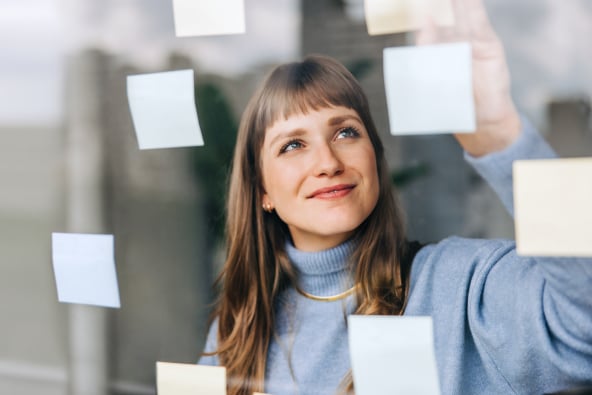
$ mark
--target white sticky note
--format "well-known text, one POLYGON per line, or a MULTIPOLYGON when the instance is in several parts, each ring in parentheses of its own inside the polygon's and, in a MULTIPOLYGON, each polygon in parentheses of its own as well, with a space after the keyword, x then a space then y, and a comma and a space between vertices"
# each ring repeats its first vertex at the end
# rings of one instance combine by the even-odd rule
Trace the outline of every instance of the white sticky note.
POLYGON ((395 394, 436 395, 440 393, 433 341, 433 327, 431 317, 383 316, 351 315, 348 318, 350 357, 356 395, 388 395, 395 394))
POLYGON ((120 308, 120 301, 114 255, 114 240, 113 235, 62 233, 52 233, 52 259, 59 301, 62 302, 120 308))
POLYGON ((176 35, 179 37, 192 36, 215 35, 238 34, 245 33, 245 19, 244 0, 173 0, 173 5, 176 35))
POLYGON ((158 395, 194 395, 198 394, 217 395, 226 395, 226 371, 225 367, 163 362, 156 362, 157 378, 157 391, 158 395))
POLYGON ((393 33, 415 30, 419 29, 427 18, 431 18, 434 23, 441 26, 452 26, 454 23, 454 14, 452 5, 450 0, 365 0, 364 5, 367 29, 370 35, 388 34, 393 33))
POLYGON ((140 149, 150 149, 195 146, 200 146, 204 144, 200 127, 198 121, 195 101, 193 69, 165 72, 134 75, 127 76, 127 94, 134 126, 140 149))
POLYGON ((568 159, 524 160, 514 162, 513 169, 514 191, 515 232, 518 254, 538 256, 592 256, 592 158, 572 158, 568 159))
POLYGON ((393 47, 384 49, 384 77, 390 127, 391 135, 451 133, 469 133, 475 130, 475 114, 472 79, 471 48, 470 43, 463 43, 443 44, 415 47, 393 47))

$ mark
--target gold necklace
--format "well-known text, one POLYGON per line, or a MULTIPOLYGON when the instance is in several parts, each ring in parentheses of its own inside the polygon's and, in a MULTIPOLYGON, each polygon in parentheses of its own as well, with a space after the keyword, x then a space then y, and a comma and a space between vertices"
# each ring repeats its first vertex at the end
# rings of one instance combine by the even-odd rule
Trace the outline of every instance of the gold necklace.
POLYGON ((306 292, 298 287, 295 287, 298 292, 303 296, 309 299, 317 301, 326 302, 331 302, 343 299, 347 297, 355 292, 357 288, 357 284, 345 291, 335 295, 327 296, 317 296, 306 292))

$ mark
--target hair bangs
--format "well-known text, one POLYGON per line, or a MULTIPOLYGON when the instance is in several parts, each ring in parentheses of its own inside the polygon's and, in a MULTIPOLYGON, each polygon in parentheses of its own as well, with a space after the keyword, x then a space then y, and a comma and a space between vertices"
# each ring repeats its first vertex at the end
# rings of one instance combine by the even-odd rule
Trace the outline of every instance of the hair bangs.
POLYGON ((295 114, 306 114, 310 111, 316 111, 326 107, 339 106, 353 109, 360 113, 365 104, 360 101, 360 88, 356 86, 355 79, 345 67, 338 63, 325 57, 316 55, 307 57, 304 61, 286 64, 277 68, 268 78, 264 91, 260 98, 261 102, 259 108, 264 109, 259 113, 258 126, 260 130, 264 130, 280 119, 286 119, 295 114))

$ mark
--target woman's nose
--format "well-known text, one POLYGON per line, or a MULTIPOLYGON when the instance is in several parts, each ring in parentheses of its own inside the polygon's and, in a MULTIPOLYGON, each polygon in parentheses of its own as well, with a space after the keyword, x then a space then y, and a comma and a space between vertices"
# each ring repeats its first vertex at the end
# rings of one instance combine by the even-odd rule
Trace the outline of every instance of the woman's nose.
POLYGON ((328 176, 330 177, 341 174, 343 171, 343 163, 340 157, 338 156, 333 147, 328 144, 323 144, 316 149, 315 162, 315 176, 328 176))

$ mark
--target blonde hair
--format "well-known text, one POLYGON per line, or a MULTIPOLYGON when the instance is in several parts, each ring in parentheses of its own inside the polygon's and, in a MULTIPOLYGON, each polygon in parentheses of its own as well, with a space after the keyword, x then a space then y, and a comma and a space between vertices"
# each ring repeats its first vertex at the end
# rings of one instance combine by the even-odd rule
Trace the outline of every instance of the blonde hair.
MULTIPOLYGON (((217 350, 213 352, 227 370, 230 395, 244 395, 263 391, 267 352, 274 328, 274 302, 279 292, 286 287, 296 283, 297 279, 285 252, 285 245, 290 236, 287 226, 273 213, 266 213, 262 207, 262 172, 260 155, 266 129, 280 118, 332 106, 343 106, 357 111, 366 128, 375 151, 377 169, 380 185, 377 205, 355 233, 356 247, 350 263, 357 288, 357 314, 402 314, 408 290, 409 267, 402 267, 400 261, 404 247, 404 225, 402 216, 393 194, 383 147, 370 114, 367 98, 351 73, 340 63, 330 58, 318 55, 306 57, 303 61, 281 65, 274 69, 251 99, 242 117, 238 133, 229 185, 227 205, 227 259, 218 280, 221 293, 212 318, 218 320, 217 350)), ((344 378, 345 388, 352 390, 351 373, 344 378)))

